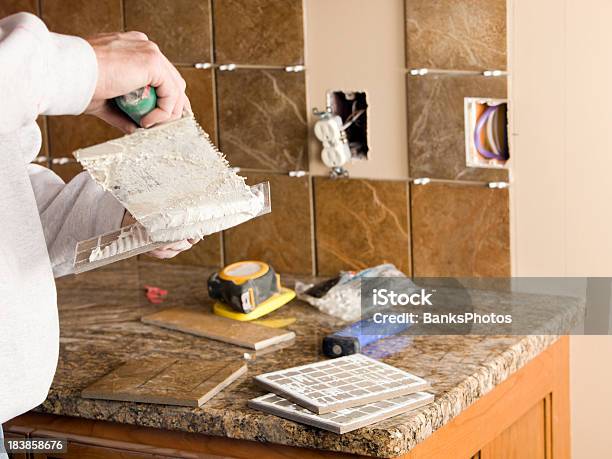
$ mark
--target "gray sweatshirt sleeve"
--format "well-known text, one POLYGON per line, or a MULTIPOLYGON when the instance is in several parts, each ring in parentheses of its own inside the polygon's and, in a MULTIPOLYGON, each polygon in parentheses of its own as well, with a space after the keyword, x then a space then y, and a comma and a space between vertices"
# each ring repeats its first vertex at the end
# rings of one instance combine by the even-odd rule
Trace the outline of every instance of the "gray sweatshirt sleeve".
POLYGON ((85 172, 78 175, 66 184, 52 171, 39 165, 30 164, 28 170, 35 196, 52 265, 54 276, 59 277, 72 273, 75 249, 77 242, 120 228, 125 209, 110 193, 106 192, 85 172))
MULTIPOLYGON (((20 13, 0 20, 0 88, 4 89, 0 118, 0 135, 9 135, 24 127, 32 124, 38 115, 74 115, 82 113, 88 105, 94 92, 97 78, 97 63, 94 50, 84 39, 52 33, 39 18, 30 14, 20 13)), ((38 165, 28 165, 28 172, 35 197, 54 274, 57 277, 71 273, 75 246, 80 241, 119 228, 124 209, 112 196, 105 192, 86 174, 81 174, 66 184, 53 172, 38 165)), ((15 143, 14 151, 23 150, 15 143)))

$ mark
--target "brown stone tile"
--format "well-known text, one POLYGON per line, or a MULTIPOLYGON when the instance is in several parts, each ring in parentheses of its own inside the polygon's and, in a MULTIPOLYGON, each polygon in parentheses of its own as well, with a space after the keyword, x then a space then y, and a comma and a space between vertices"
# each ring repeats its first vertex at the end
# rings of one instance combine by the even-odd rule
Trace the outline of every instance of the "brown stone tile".
POLYGON ((0 3, 0 19, 13 14, 20 12, 27 12, 35 14, 37 13, 37 0, 3 0, 0 3))
POLYGON ((433 183, 425 186, 411 186, 412 210, 412 231, 414 276, 479 277, 499 277, 510 276, 509 227, 509 214, 508 191, 475 186, 433 183))
POLYGON ((506 69, 506 0, 406 0, 407 64, 408 68, 425 67, 447 69, 506 69))
POLYGON ((357 179, 332 179, 317 177, 315 181, 315 235, 317 251, 317 270, 319 275, 335 275, 341 270, 358 270, 387 262, 394 263, 403 273, 410 274, 408 214, 408 185, 402 181, 381 181, 357 179))
POLYGON ((104 32, 114 32, 122 30, 122 13, 121 0, 41 0, 42 18, 50 30, 54 32, 85 37, 104 32))
POLYGON ((217 62, 258 65, 278 65, 301 64, 304 60, 304 34, 302 0, 214 0, 215 53, 217 62))
POLYGON ((36 121, 38 125, 41 132, 41 136, 42 142, 40 152, 39 154, 47 156, 49 151, 48 149, 47 128, 47 116, 39 116, 36 121))
POLYGON ((211 61, 211 24, 209 2, 205 0, 125 0, 125 16, 126 30, 136 30, 146 33, 151 40, 158 44, 163 53, 173 62, 190 63, 211 61))
POLYGON ((217 267, 221 267, 221 235, 217 233, 205 237, 205 238, 189 250, 183 252, 173 258, 160 260, 155 258, 144 255, 142 256, 144 260, 153 261, 164 263, 179 265, 206 266, 217 267))
POLYGON ((272 212, 240 225, 225 232, 225 260, 228 264, 236 261, 248 259, 262 260, 271 264, 278 273, 312 274, 312 244, 310 194, 309 177, 296 178, 285 175, 264 174, 244 172, 248 184, 252 185, 266 180, 270 181, 272 212))
POLYGON ((212 70, 197 69, 189 67, 179 67, 180 72, 187 84, 186 92, 189 98, 195 117, 204 130, 209 134, 214 142, 216 139, 216 123, 215 110, 214 87, 212 79, 212 70))
POLYGON ((71 162, 69 163, 60 165, 58 164, 52 164, 51 168, 63 181, 67 183, 73 178, 84 170, 79 163, 75 162, 71 162))
POLYGON ((280 70, 252 70, 240 69, 232 72, 217 72, 217 78, 219 105, 219 135, 221 148, 231 165, 246 168, 283 171, 308 169, 308 160, 306 150, 307 132, 304 73, 290 73, 280 70))
POLYGON ((408 76, 407 84, 408 94, 409 160, 410 176, 414 178, 419 177, 426 177, 446 179, 496 181, 507 179, 507 171, 498 169, 474 168, 466 168, 464 109, 464 97, 482 97, 505 98, 507 93, 505 77, 459 76, 436 76, 414 77, 408 76))
POLYGON ((49 140, 49 148, 52 157, 72 157, 72 152, 79 148, 89 146, 122 136, 122 132, 112 127, 98 118, 87 115, 76 116, 54 116, 48 118, 49 140))

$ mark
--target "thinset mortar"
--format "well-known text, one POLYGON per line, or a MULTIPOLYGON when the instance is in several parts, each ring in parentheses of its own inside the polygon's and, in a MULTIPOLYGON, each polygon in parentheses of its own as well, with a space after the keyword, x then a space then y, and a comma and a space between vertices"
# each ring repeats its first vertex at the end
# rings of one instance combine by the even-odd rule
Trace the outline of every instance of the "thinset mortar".
POLYGON ((239 177, 191 116, 150 129, 140 129, 130 135, 76 151, 75 157, 98 183, 115 196, 143 227, 152 241, 159 242, 174 241, 205 236, 239 224, 258 215, 264 207, 264 197, 246 185, 243 177, 239 177))

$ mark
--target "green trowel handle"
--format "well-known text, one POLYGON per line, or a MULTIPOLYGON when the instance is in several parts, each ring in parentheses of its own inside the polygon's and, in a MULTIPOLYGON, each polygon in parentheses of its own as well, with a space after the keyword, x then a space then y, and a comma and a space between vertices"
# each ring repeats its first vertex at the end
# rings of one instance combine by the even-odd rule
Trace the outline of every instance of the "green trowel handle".
POLYGON ((117 97, 115 99, 117 106, 135 122, 140 125, 140 119, 156 107, 157 97, 155 89, 151 86, 147 86, 131 92, 123 96, 117 97))

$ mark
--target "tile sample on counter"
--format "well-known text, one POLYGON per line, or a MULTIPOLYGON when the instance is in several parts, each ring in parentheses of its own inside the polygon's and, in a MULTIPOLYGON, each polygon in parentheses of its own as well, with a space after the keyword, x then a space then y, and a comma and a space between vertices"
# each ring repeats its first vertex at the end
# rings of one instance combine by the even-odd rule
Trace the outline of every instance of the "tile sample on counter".
POLYGON ((317 176, 314 180, 315 194, 315 234, 317 257, 317 274, 322 275, 335 275, 341 270, 359 270, 387 262, 393 263, 401 271, 410 276, 410 245, 408 215, 408 187, 405 181, 366 180, 362 179, 331 179, 317 176))
POLYGON ((347 356, 318 362, 263 374, 254 377, 255 381, 267 389, 300 405, 317 414, 323 414, 417 392, 429 389, 429 384, 425 380, 407 372, 360 354, 354 354, 347 356))
POLYGON ((464 70, 506 69, 506 0, 405 0, 406 16, 406 49, 408 68, 430 68, 464 70))
POLYGON ((283 66, 304 63, 304 38, 302 0, 213 0, 214 18, 215 52, 216 61, 222 63, 283 66))
POLYGON ((191 67, 178 67, 179 72, 187 84, 186 93, 189 98, 194 116, 200 125, 210 137, 213 143, 217 144, 216 127, 216 114, 214 88, 212 74, 212 70, 208 69, 198 69, 191 67))
POLYGON ((431 183, 427 185, 415 185, 411 186, 412 210, 413 264, 414 276, 421 277, 435 276, 452 277, 510 277, 509 200, 508 189, 490 189, 485 187, 448 184, 431 183))
POLYGON ((237 69, 231 72, 217 72, 217 86, 220 148, 234 167, 280 171, 308 170, 307 145, 307 129, 304 73, 290 73, 280 70, 237 69))
POLYGON ((381 421, 431 403, 434 399, 434 395, 424 392, 417 392, 412 394, 386 399, 381 401, 328 413, 320 415, 315 414, 303 407, 272 393, 267 394, 249 401, 248 406, 284 418, 341 434, 381 421))
POLYGON ((313 265, 312 216, 310 202, 310 177, 290 177, 286 175, 266 174, 243 171, 239 174, 247 177, 247 184, 251 185, 264 181, 270 181, 272 212, 230 229, 224 232, 225 260, 227 264, 246 259, 261 260, 271 264, 278 273, 313 274, 313 265))
POLYGON ((209 2, 205 0, 196 1, 190 0, 124 0, 126 30, 135 30, 143 32, 153 41, 157 44, 169 60, 175 63, 184 63, 211 62, 211 19, 209 2))
POLYGON ((72 153, 77 149, 101 143, 124 135, 121 131, 109 125, 100 119, 90 115, 81 115, 79 116, 51 116, 47 118, 49 141, 49 149, 51 156, 56 158, 65 157, 73 158, 72 153))
POLYGON ((28 12, 33 14, 37 14, 37 0, 3 0, 0 4, 0 19, 4 18, 10 15, 21 12, 28 12))
POLYGON ((238 321, 221 317, 202 311, 178 307, 160 311, 149 315, 144 316, 140 319, 144 323, 187 333, 256 350, 260 350, 273 345, 293 340, 295 336, 294 332, 238 321))
POLYGON ((121 0, 41 0, 41 17, 50 30, 57 33, 87 37, 99 33, 117 32, 123 30, 122 11, 122 5, 121 0))
POLYGON ((239 360, 231 362, 184 359, 161 357, 148 357, 128 362, 103 377, 82 391, 82 396, 86 398, 196 407, 200 407, 247 371, 247 367, 245 363, 239 360))
POLYGON ((425 177, 454 180, 491 181, 507 181, 508 174, 506 170, 466 167, 465 138, 464 97, 475 97, 505 98, 507 94, 507 82, 505 77, 462 76, 407 76, 409 146, 408 144, 410 177, 414 178, 425 177))

